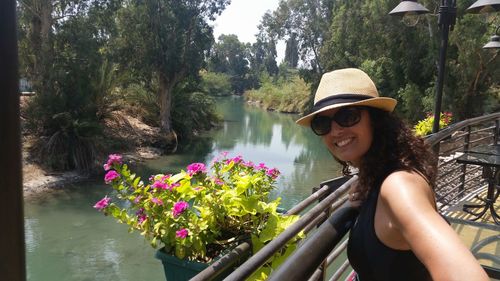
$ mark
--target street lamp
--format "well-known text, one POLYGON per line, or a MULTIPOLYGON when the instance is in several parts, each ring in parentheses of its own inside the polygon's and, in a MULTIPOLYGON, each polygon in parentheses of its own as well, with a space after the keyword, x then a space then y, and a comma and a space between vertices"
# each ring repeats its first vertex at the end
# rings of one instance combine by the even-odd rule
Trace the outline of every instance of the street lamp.
POLYGON ((495 35, 493 35, 488 43, 483 46, 483 49, 496 49, 500 48, 500 38, 499 33, 500 25, 496 27, 495 35))
MULTIPOLYGON (((438 78, 437 78, 433 126, 432 133, 435 133, 439 131, 439 125, 441 109, 442 96, 444 75, 445 71, 445 65, 448 42, 449 32, 452 31, 456 20, 456 0, 442 0, 438 12, 438 24, 440 32, 440 45, 438 69, 438 78)), ((401 1, 401 3, 389 13, 390 15, 401 16, 416 15, 428 13, 429 11, 415 0, 409 1, 401 1)), ((500 10, 500 0, 478 0, 466 10, 471 13, 482 13, 495 12, 500 10)), ((491 42, 483 46, 488 48, 498 48, 499 38, 497 34, 490 39, 497 43, 490 44, 491 42)), ((496 32, 498 33, 498 27, 496 32)))

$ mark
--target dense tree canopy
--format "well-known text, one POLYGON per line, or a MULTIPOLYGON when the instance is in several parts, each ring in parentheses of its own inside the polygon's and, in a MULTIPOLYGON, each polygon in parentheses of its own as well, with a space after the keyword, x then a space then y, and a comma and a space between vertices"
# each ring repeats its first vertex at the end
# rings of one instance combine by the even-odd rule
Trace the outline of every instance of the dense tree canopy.
MULTIPOLYGON (((322 73, 343 67, 359 67, 368 72, 376 82, 382 95, 394 97, 399 101, 398 112, 413 123, 433 109, 439 42, 436 15, 423 15, 414 26, 405 26, 399 18, 389 16, 388 12, 400 2, 396 0, 282 0, 276 10, 265 13, 260 22, 255 44, 240 42, 236 35, 224 34, 215 43, 212 27, 214 18, 229 4, 230 0, 18 0, 19 46, 21 76, 29 80, 37 94, 26 113, 26 127, 39 136, 39 149, 51 158, 45 160, 56 168, 90 167, 100 142, 94 140, 101 135, 102 128, 120 99, 133 99, 145 120, 155 119, 165 137, 173 137, 174 131, 186 133, 186 114, 210 124, 210 109, 190 114, 198 105, 208 108, 212 102, 199 91, 217 94, 239 93, 262 86, 273 91, 260 91, 271 95, 283 85, 295 80, 298 72, 305 81, 297 84, 303 94, 305 83, 317 83, 322 73), (285 62, 278 67, 276 46, 280 40, 286 42, 285 62)), ((466 13, 465 9, 475 1, 458 1, 457 22, 450 36, 442 109, 452 112, 458 120, 500 110, 500 71, 499 52, 489 52, 481 48, 494 30, 492 19, 466 13)), ((435 13, 438 9, 437 1, 421 0, 422 4, 435 13)), ((202 128, 209 128, 201 123, 190 122, 202 128)), ((278 96, 272 100, 288 100, 278 96)), ((189 127, 189 131, 197 132, 197 128, 189 127)))

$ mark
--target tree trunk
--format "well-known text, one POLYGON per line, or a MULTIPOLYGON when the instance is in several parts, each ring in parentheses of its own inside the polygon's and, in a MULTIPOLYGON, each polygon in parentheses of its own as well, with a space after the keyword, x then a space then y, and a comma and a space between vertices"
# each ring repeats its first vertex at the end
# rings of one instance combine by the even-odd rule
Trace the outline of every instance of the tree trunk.
POLYGON ((46 84, 49 78, 49 69, 52 64, 52 59, 53 53, 50 40, 50 34, 53 22, 52 13, 53 10, 52 1, 48 0, 39 0, 26 3, 26 8, 31 14, 31 28, 29 36, 33 52, 33 69, 30 77, 34 87, 44 95, 48 88, 46 84))
POLYGON ((172 92, 174 87, 173 83, 168 83, 170 82, 167 78, 165 74, 160 72, 159 75, 159 89, 160 113, 160 132, 167 137, 171 134, 173 130, 172 127, 171 116, 172 96, 172 92))

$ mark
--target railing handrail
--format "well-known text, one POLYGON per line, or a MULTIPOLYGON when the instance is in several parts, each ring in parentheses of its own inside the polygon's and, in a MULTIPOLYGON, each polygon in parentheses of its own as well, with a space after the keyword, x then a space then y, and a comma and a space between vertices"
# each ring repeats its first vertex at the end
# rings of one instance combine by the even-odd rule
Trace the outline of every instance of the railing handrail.
POLYGON ((293 224, 284 231, 277 237, 271 241, 263 248, 248 259, 245 263, 240 266, 227 277, 223 280, 229 281, 244 280, 267 261, 273 254, 279 250, 290 240, 306 227, 310 222, 313 219, 340 198, 340 195, 347 191, 353 181, 357 180, 357 176, 354 176, 346 182, 340 187, 329 195, 309 211, 293 224))
POLYGON ((353 206, 352 208, 347 201, 327 219, 311 237, 304 242, 268 279, 270 281, 278 281, 282 280, 293 281, 297 281, 308 280, 310 277, 323 262, 330 253, 342 239, 350 229, 358 212, 353 206))
POLYGON ((426 138, 425 140, 429 145, 433 146, 438 143, 445 138, 452 135, 455 132, 470 126, 485 122, 492 121, 500 118, 500 112, 490 114, 486 115, 465 120, 459 122, 451 125, 426 138))

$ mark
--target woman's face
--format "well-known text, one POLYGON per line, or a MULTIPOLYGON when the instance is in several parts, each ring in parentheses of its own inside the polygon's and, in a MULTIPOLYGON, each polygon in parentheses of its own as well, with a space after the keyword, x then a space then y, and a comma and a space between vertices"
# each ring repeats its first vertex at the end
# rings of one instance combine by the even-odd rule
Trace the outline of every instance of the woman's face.
MULTIPOLYGON (((365 108, 361 108, 361 117, 358 123, 355 124, 350 127, 342 127, 335 121, 331 120, 331 130, 325 135, 321 136, 322 140, 331 153, 337 158, 343 161, 348 162, 355 166, 359 166, 361 159, 368 151, 372 143, 373 137, 373 130, 371 124, 369 112, 365 108)), ((324 116, 331 117, 340 110, 338 108, 319 113, 319 115, 324 116)))

